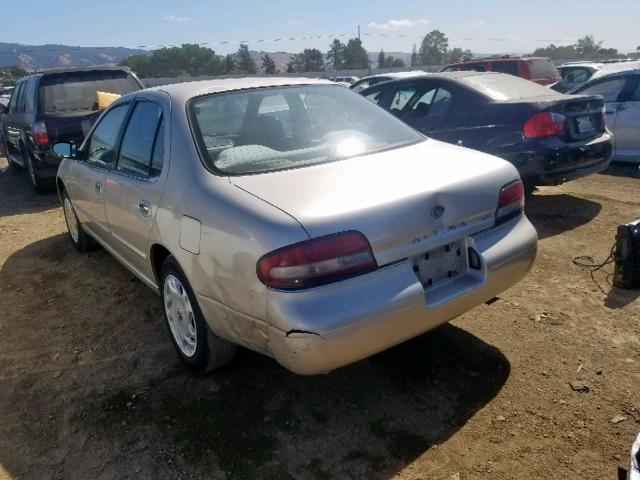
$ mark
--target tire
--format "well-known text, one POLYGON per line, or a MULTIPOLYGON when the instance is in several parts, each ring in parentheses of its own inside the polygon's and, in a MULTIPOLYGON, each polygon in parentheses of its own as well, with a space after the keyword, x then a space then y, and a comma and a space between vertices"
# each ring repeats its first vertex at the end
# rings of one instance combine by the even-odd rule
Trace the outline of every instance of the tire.
POLYGON ((37 170, 34 168, 32 160, 30 155, 26 148, 22 148, 23 161, 25 166, 29 174, 32 186, 35 192, 40 194, 45 193, 51 192, 52 188, 52 182, 48 182, 44 179, 41 178, 37 170))
POLYGON ((98 246, 97 242, 89 235, 84 230, 75 212, 70 198, 65 190, 62 190, 62 197, 63 211, 70 239, 74 247, 81 252, 88 252, 96 249, 98 246))
POLYGON ((231 362, 237 351, 236 345, 215 335, 208 326, 202 314, 192 289, 187 279, 174 257, 170 256, 162 263, 160 289, 165 322, 172 342, 179 357, 183 363, 191 369, 199 373, 207 373, 221 368, 231 362))

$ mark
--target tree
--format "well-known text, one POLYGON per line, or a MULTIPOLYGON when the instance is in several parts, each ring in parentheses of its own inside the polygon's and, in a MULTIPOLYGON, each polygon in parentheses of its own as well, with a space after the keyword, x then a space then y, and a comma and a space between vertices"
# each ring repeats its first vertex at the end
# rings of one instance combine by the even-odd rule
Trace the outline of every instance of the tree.
POLYGON ((438 30, 434 30, 425 35, 420 47, 419 58, 423 65, 441 65, 446 63, 448 52, 448 40, 445 34, 438 30))
POLYGON ((317 49, 306 49, 299 54, 294 55, 288 63, 287 66, 287 73, 317 72, 324 71, 324 55, 317 49))
POLYGON ((238 72, 237 71, 237 67, 236 63, 233 58, 232 55, 227 55, 224 60, 223 68, 223 72, 226 74, 230 74, 238 72))
POLYGON ((378 68, 393 68, 406 67, 405 63, 402 59, 393 57, 394 56, 386 56, 384 60, 384 64, 381 66, 379 63, 378 68))
POLYGON ((579 39, 578 39, 575 45, 575 49, 580 57, 587 57, 597 55, 601 48, 603 41, 596 41, 592 35, 587 35, 579 39))
POLYGON ((184 44, 179 47, 162 48, 154 51, 151 56, 141 55, 135 55, 123 60, 120 64, 128 66, 142 77, 163 76, 208 75, 217 75, 224 71, 222 59, 211 49, 194 44, 184 44))
POLYGON ((277 73, 275 61, 273 59, 269 54, 264 54, 261 58, 262 64, 263 70, 264 68, 264 73, 269 74, 273 74, 277 73))
POLYGON ((386 58, 384 52, 382 48, 378 56, 378 68, 386 68, 387 66, 386 58))
POLYGON ((365 69, 369 67, 368 55, 366 51, 362 46, 361 40, 357 38, 349 40, 344 50, 344 58, 343 69, 365 69))
POLYGON ((460 48, 455 48, 448 51, 447 56, 446 63, 455 63, 468 60, 472 58, 472 52, 469 50, 463 50, 460 48))
POLYGON ((419 57, 418 53, 417 52, 416 44, 414 43, 413 45, 410 63, 411 61, 411 66, 416 66, 420 64, 419 57))
POLYGON ((239 48, 237 53, 238 59, 238 69, 244 73, 250 74, 254 74, 257 72, 257 68, 255 62, 252 58, 247 44, 241 44, 239 48))
POLYGON ((327 55, 328 60, 330 61, 334 70, 339 70, 343 69, 345 45, 336 38, 330 45, 327 55))

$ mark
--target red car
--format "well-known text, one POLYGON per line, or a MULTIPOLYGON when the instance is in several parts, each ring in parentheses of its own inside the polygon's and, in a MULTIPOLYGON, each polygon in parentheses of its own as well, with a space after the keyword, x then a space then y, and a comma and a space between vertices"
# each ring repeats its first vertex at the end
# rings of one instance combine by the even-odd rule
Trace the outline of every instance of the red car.
POLYGON ((452 64, 443 68, 440 72, 458 71, 462 70, 465 71, 470 70, 482 72, 488 71, 509 74, 530 80, 543 85, 549 85, 561 81, 561 77, 556 67, 549 58, 541 57, 497 57, 477 60, 473 60, 452 64))

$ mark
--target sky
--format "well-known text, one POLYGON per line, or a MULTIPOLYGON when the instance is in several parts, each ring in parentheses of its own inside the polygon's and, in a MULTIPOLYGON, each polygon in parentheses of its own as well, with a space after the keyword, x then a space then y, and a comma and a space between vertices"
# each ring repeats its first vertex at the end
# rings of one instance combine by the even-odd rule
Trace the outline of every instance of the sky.
POLYGON ((296 0, 99 0, 0 0, 0 17, 11 21, 0 21, 0 41, 36 45, 51 43, 86 46, 158 47, 186 43, 202 43, 222 54, 237 50, 239 41, 247 41, 251 50, 299 52, 305 48, 318 48, 325 52, 334 34, 345 41, 355 34, 359 24, 364 47, 369 51, 409 51, 429 31, 437 29, 448 35, 450 47, 468 48, 476 53, 526 53, 551 43, 566 45, 589 33, 605 42, 604 46, 630 52, 640 45, 640 0, 540 0, 536 1, 470 0, 404 0, 397 2, 386 0, 296 0), (270 41, 278 38, 297 39, 277 42, 270 41), (323 38, 303 39, 311 36, 323 36, 323 38))

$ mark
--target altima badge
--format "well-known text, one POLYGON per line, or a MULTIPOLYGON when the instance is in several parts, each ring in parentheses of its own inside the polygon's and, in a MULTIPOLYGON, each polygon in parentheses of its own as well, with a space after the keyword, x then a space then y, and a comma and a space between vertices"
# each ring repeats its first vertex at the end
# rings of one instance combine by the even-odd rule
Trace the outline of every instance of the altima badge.
POLYGON ((445 208, 441 205, 435 205, 431 211, 431 215, 434 219, 438 219, 441 218, 445 211, 445 208))

